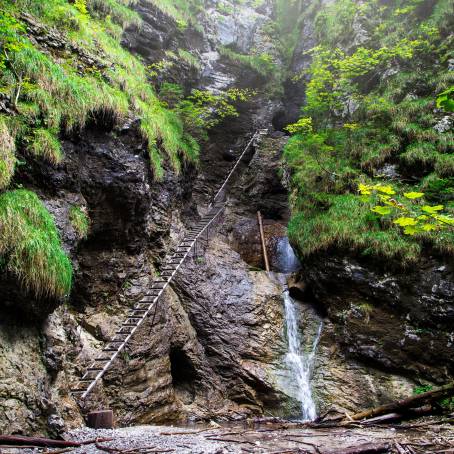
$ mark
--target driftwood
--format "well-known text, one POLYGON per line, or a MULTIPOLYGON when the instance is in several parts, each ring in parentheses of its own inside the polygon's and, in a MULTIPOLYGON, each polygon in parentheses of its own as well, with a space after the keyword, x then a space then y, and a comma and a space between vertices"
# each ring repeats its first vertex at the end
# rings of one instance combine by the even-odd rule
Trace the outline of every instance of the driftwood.
POLYGON ((103 442, 110 441, 113 439, 103 439, 91 440, 83 442, 78 442, 62 440, 55 440, 46 438, 36 437, 31 437, 7 435, 0 435, 0 446, 5 445, 25 446, 42 447, 69 448, 73 448, 79 447, 84 445, 93 444, 97 442, 103 442))
POLYGON ((62 440, 54 440, 45 438, 35 437, 16 436, 2 435, 0 438, 0 445, 11 445, 22 446, 24 445, 38 447, 58 447, 63 448, 80 447, 82 443, 62 440))
POLYGON ((324 454, 378 454, 385 453, 389 452, 390 444, 371 444, 367 443, 369 444, 364 444, 353 447, 340 449, 341 450, 328 451, 324 451, 324 454))
POLYGON ((365 411, 350 416, 350 419, 354 421, 359 421, 364 419, 373 418, 377 416, 399 412, 418 407, 425 403, 438 401, 440 399, 454 395, 454 382, 444 386, 433 390, 391 403, 387 404, 365 411))

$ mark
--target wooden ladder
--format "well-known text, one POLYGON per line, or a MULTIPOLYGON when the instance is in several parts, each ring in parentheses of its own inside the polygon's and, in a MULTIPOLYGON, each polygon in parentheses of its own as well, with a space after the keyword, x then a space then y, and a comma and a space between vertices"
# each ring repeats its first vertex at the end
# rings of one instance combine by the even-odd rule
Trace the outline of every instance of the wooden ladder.
POLYGON ((83 400, 87 397, 111 366, 114 361, 124 349, 138 329, 150 315, 155 313, 159 299, 172 281, 175 275, 199 240, 206 233, 208 238, 209 230, 220 216, 224 209, 225 205, 223 201, 225 188, 242 159, 256 139, 266 134, 268 130, 260 130, 255 133, 238 159, 214 197, 208 208, 208 212, 201 219, 187 234, 174 253, 166 258, 161 269, 161 275, 154 279, 148 294, 135 304, 114 336, 104 347, 101 354, 94 361, 79 380, 77 386, 70 392, 78 399, 83 400))

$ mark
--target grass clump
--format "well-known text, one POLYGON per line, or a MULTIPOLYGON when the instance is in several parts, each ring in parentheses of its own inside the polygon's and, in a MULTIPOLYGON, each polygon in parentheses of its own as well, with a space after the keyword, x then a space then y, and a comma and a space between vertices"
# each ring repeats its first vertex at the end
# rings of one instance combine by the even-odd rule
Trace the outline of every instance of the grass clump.
POLYGON ((234 63, 246 66, 253 70, 259 74, 264 77, 268 77, 277 72, 278 68, 274 62, 272 56, 266 53, 264 53, 257 55, 249 55, 241 54, 227 47, 220 47, 220 54, 234 63))
POLYGON ((53 132, 47 129, 39 128, 34 131, 34 135, 33 140, 28 150, 34 155, 38 157, 41 157, 53 164, 57 164, 61 162, 63 158, 61 143, 53 132))
POLYGON ((90 222, 89 218, 85 210, 78 206, 72 206, 69 211, 69 219, 74 229, 77 233, 79 237, 84 239, 87 238, 89 230, 90 222))
POLYGON ((437 161, 435 165, 435 170, 438 175, 443 178, 454 177, 454 154, 441 154, 437 156, 437 161))
POLYGON ((7 269, 18 277, 23 287, 32 292, 38 297, 62 298, 70 292, 72 280, 72 268, 70 260, 62 249, 61 242, 54 222, 50 214, 35 193, 23 189, 2 193, 0 197, 0 225, 2 234, 0 238, 0 254, 6 264, 7 269))
POLYGON ((6 188, 10 183, 11 179, 13 175, 16 161, 15 154, 15 142, 3 118, 0 116, 0 189, 6 188))
POLYGON ((124 3, 114 0, 88 0, 87 3, 88 11, 93 15, 98 15, 103 18, 108 16, 117 24, 124 28, 134 25, 137 27, 141 27, 142 20, 139 14, 127 6, 133 2, 124 2, 124 3))

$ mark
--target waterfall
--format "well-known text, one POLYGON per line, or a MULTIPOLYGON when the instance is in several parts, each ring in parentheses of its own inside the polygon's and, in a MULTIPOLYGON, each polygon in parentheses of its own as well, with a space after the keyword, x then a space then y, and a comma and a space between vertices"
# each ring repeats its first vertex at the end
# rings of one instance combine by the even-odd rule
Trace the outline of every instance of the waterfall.
POLYGON ((322 328, 322 322, 319 326, 315 337, 312 343, 310 351, 306 352, 301 347, 301 338, 299 330, 297 313, 295 303, 291 297, 287 288, 284 293, 285 313, 288 347, 288 351, 285 358, 286 363, 292 375, 292 378, 297 386, 298 393, 298 397, 301 403, 301 414, 303 420, 314 420, 317 416, 315 403, 313 397, 310 383, 317 347, 320 339, 322 328))
POLYGON ((289 241, 288 237, 279 237, 277 240, 275 255, 273 262, 274 268, 279 270, 279 272, 284 273, 292 273, 298 271, 301 267, 300 263, 289 241))

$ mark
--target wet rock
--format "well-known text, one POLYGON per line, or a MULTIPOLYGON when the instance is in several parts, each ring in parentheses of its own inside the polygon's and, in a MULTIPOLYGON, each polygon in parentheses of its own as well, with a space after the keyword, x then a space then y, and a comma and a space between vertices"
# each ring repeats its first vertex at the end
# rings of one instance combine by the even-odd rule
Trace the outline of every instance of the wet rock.
POLYGON ((410 270, 389 272, 369 262, 348 257, 322 256, 304 263, 304 276, 312 294, 318 302, 326 308, 329 318, 335 325, 333 342, 339 345, 345 353, 367 364, 416 379, 443 382, 449 379, 454 374, 454 364, 452 360, 452 348, 454 312, 453 267, 434 258, 426 258, 410 270))

